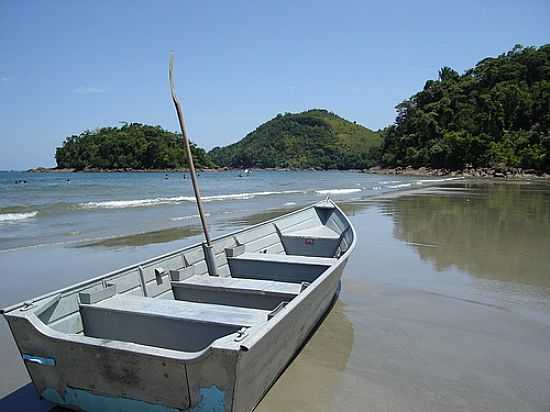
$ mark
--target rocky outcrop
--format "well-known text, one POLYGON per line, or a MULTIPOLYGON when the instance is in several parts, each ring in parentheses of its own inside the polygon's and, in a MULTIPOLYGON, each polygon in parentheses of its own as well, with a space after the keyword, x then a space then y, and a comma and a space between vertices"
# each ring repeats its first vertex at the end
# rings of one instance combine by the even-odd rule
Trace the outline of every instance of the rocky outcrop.
POLYGON ((412 166, 391 168, 384 168, 377 166, 372 168, 363 170, 364 173, 380 174, 387 175, 421 176, 448 177, 469 177, 490 178, 513 179, 538 178, 543 178, 550 179, 550 174, 531 169, 513 168, 500 166, 484 168, 476 168, 468 166, 461 170, 438 169, 434 169, 427 167, 413 168, 412 166))

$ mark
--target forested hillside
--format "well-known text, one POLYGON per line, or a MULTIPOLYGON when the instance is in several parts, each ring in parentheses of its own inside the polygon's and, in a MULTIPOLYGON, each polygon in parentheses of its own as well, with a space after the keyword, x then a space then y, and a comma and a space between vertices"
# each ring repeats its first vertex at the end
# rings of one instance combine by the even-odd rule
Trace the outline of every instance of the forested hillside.
MULTIPOLYGON (((300 113, 281 114, 261 125, 238 142, 224 147, 216 147, 208 153, 194 145, 192 150, 198 167, 226 166, 231 167, 351 169, 362 169, 379 164, 388 167, 406 166, 440 168, 455 170, 467 167, 508 167, 550 172, 550 44, 538 47, 517 47, 495 58, 486 58, 461 75, 449 67, 442 67, 437 80, 428 80, 423 89, 396 107, 398 114, 394 124, 384 129, 381 134, 325 110, 315 109, 300 113)), ((118 127, 108 127, 68 137, 55 154, 58 168, 93 169, 157 169, 186 167, 184 149, 179 135, 155 126, 133 123, 118 127)))
MULTIPOLYGON (((187 167, 183 143, 180 135, 164 130, 159 126, 150 126, 132 122, 121 127, 107 127, 71 136, 66 139, 61 147, 57 148, 55 156, 58 168, 87 169, 91 168, 108 169, 119 169, 123 168, 136 169, 159 169, 187 167)), ((214 167, 215 165, 204 150, 192 144, 192 152, 196 167, 214 167)))
POLYGON ((365 168, 373 165, 379 160, 381 139, 378 134, 360 125, 353 123, 325 110, 316 109, 300 113, 292 113, 280 114, 260 126, 237 143, 228 146, 215 148, 208 153, 216 163, 222 166, 237 167, 257 167, 261 168, 274 167, 339 169, 365 168))
POLYGON ((529 168, 550 171, 550 44, 537 48, 516 46, 510 51, 495 58, 486 58, 461 75, 449 67, 440 69, 438 80, 427 80, 423 90, 396 106, 398 113, 395 124, 386 128, 383 133, 384 138, 382 164, 389 167, 404 166, 460 169, 469 164, 475 167, 484 166, 499 166, 529 168))

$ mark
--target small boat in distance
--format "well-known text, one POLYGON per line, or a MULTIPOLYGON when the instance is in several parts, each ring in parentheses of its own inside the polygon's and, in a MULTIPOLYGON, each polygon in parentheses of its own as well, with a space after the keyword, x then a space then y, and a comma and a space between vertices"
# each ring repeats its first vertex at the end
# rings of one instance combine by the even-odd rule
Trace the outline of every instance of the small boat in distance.
POLYGON ((327 199, 301 210, 211 240, 207 250, 206 244, 196 244, 12 306, 3 310, 32 381, 41 397, 66 408, 84 411, 134 411, 251 412, 302 346, 331 305, 338 291, 343 269, 356 243, 355 231, 348 219, 335 203, 327 199))

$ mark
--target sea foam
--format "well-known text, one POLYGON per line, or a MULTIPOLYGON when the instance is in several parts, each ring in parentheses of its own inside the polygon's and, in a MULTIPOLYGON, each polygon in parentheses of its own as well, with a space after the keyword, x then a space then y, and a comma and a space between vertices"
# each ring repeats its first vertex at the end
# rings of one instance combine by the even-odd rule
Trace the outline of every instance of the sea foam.
MULTIPOLYGON (((195 196, 180 196, 178 197, 162 197, 149 199, 131 200, 119 200, 92 202, 80 203, 79 207, 86 209, 104 208, 107 209, 126 208, 141 207, 146 207, 170 204, 174 204, 182 202, 195 202, 195 196)), ((264 196, 286 194, 304 193, 303 191, 293 190, 289 190, 287 191, 275 191, 253 192, 249 192, 230 194, 203 196, 200 198, 205 202, 231 200, 245 200, 252 199, 259 196, 264 196)))
POLYGON ((12 213, 0 214, 0 223, 4 223, 15 222, 26 220, 34 217, 38 215, 38 211, 32 211, 34 212, 20 213, 12 213))
POLYGON ((449 177, 451 178, 432 179, 427 179, 419 180, 415 183, 419 185, 426 183, 433 183, 449 181, 456 180, 461 180, 465 178, 463 177, 449 177))
MULTIPOLYGON (((189 220, 196 219, 200 218, 200 215, 196 214, 195 215, 183 216, 170 218, 171 221, 184 221, 189 220)), ((207 217, 210 216, 210 213, 205 213, 206 218, 207 217)))
POLYGON ((355 188, 344 189, 346 188, 342 189, 334 189, 316 190, 315 193, 323 195, 326 194, 345 194, 361 192, 362 190, 363 189, 355 188))
POLYGON ((412 186, 412 183, 402 183, 404 184, 392 185, 387 186, 388 188, 395 189, 408 187, 412 186))

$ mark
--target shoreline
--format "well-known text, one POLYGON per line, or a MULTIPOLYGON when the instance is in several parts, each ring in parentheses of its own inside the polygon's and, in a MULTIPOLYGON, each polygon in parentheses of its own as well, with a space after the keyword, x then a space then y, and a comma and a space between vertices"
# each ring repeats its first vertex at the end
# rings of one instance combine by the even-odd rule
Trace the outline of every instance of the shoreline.
POLYGON ((414 168, 410 166, 405 167, 387 168, 376 166, 371 168, 362 170, 363 173, 382 175, 414 176, 421 177, 462 177, 466 178, 503 179, 523 180, 528 179, 550 179, 550 174, 532 169, 513 168, 505 167, 482 167, 478 168, 468 167, 461 170, 439 169, 433 169, 426 167, 414 168))
MULTIPOLYGON (((35 168, 28 169, 23 172, 36 173, 173 173, 178 172, 189 173, 189 168, 160 169, 143 169, 121 168, 112 169, 94 168, 79 169, 73 168, 55 168, 37 167, 35 168)), ((201 168, 197 167, 195 171, 200 172, 211 171, 216 172, 232 170, 228 168, 201 168)), ((237 171, 241 169, 233 169, 237 171)))
MULTIPOLYGON (((179 224, 148 230, 103 236, 92 238, 76 239, 63 242, 44 243, 27 245, 4 249, 0 249, 0 254, 15 252, 23 250, 55 246, 69 247, 78 249, 98 246, 109 247, 144 246, 160 243, 161 244, 189 238, 201 233, 199 229, 196 233, 197 222, 190 221, 185 224, 179 224)), ((382 193, 373 194, 362 199, 333 199, 344 211, 364 204, 375 203, 413 195, 431 194, 436 195, 446 193, 442 186, 446 184, 455 184, 466 181, 490 184, 517 184, 523 180, 481 179, 456 177, 455 179, 435 182, 420 186, 403 188, 382 193)), ((222 225, 253 225, 305 207, 310 203, 305 204, 273 207, 258 212, 250 210, 233 216, 223 221, 214 222, 212 226, 222 225)), ((222 235, 224 231, 220 231, 217 235, 222 235)))
MULTIPOLYGON (((449 177, 511 179, 517 180, 528 179, 550 179, 550 173, 529 169, 502 167, 480 167, 478 168, 468 167, 461 170, 439 169, 434 169, 427 167, 414 168, 410 166, 405 167, 387 168, 377 166, 366 169, 332 169, 310 168, 296 169, 298 168, 249 168, 250 170, 273 171, 341 171, 381 175, 409 176, 420 177, 449 177)), ((189 168, 159 169, 143 169, 121 168, 114 169, 92 168, 85 169, 36 167, 24 171, 31 173, 189 173, 189 168)), ((197 172, 209 172, 242 171, 243 168, 220 167, 218 168, 196 168, 197 172)))

